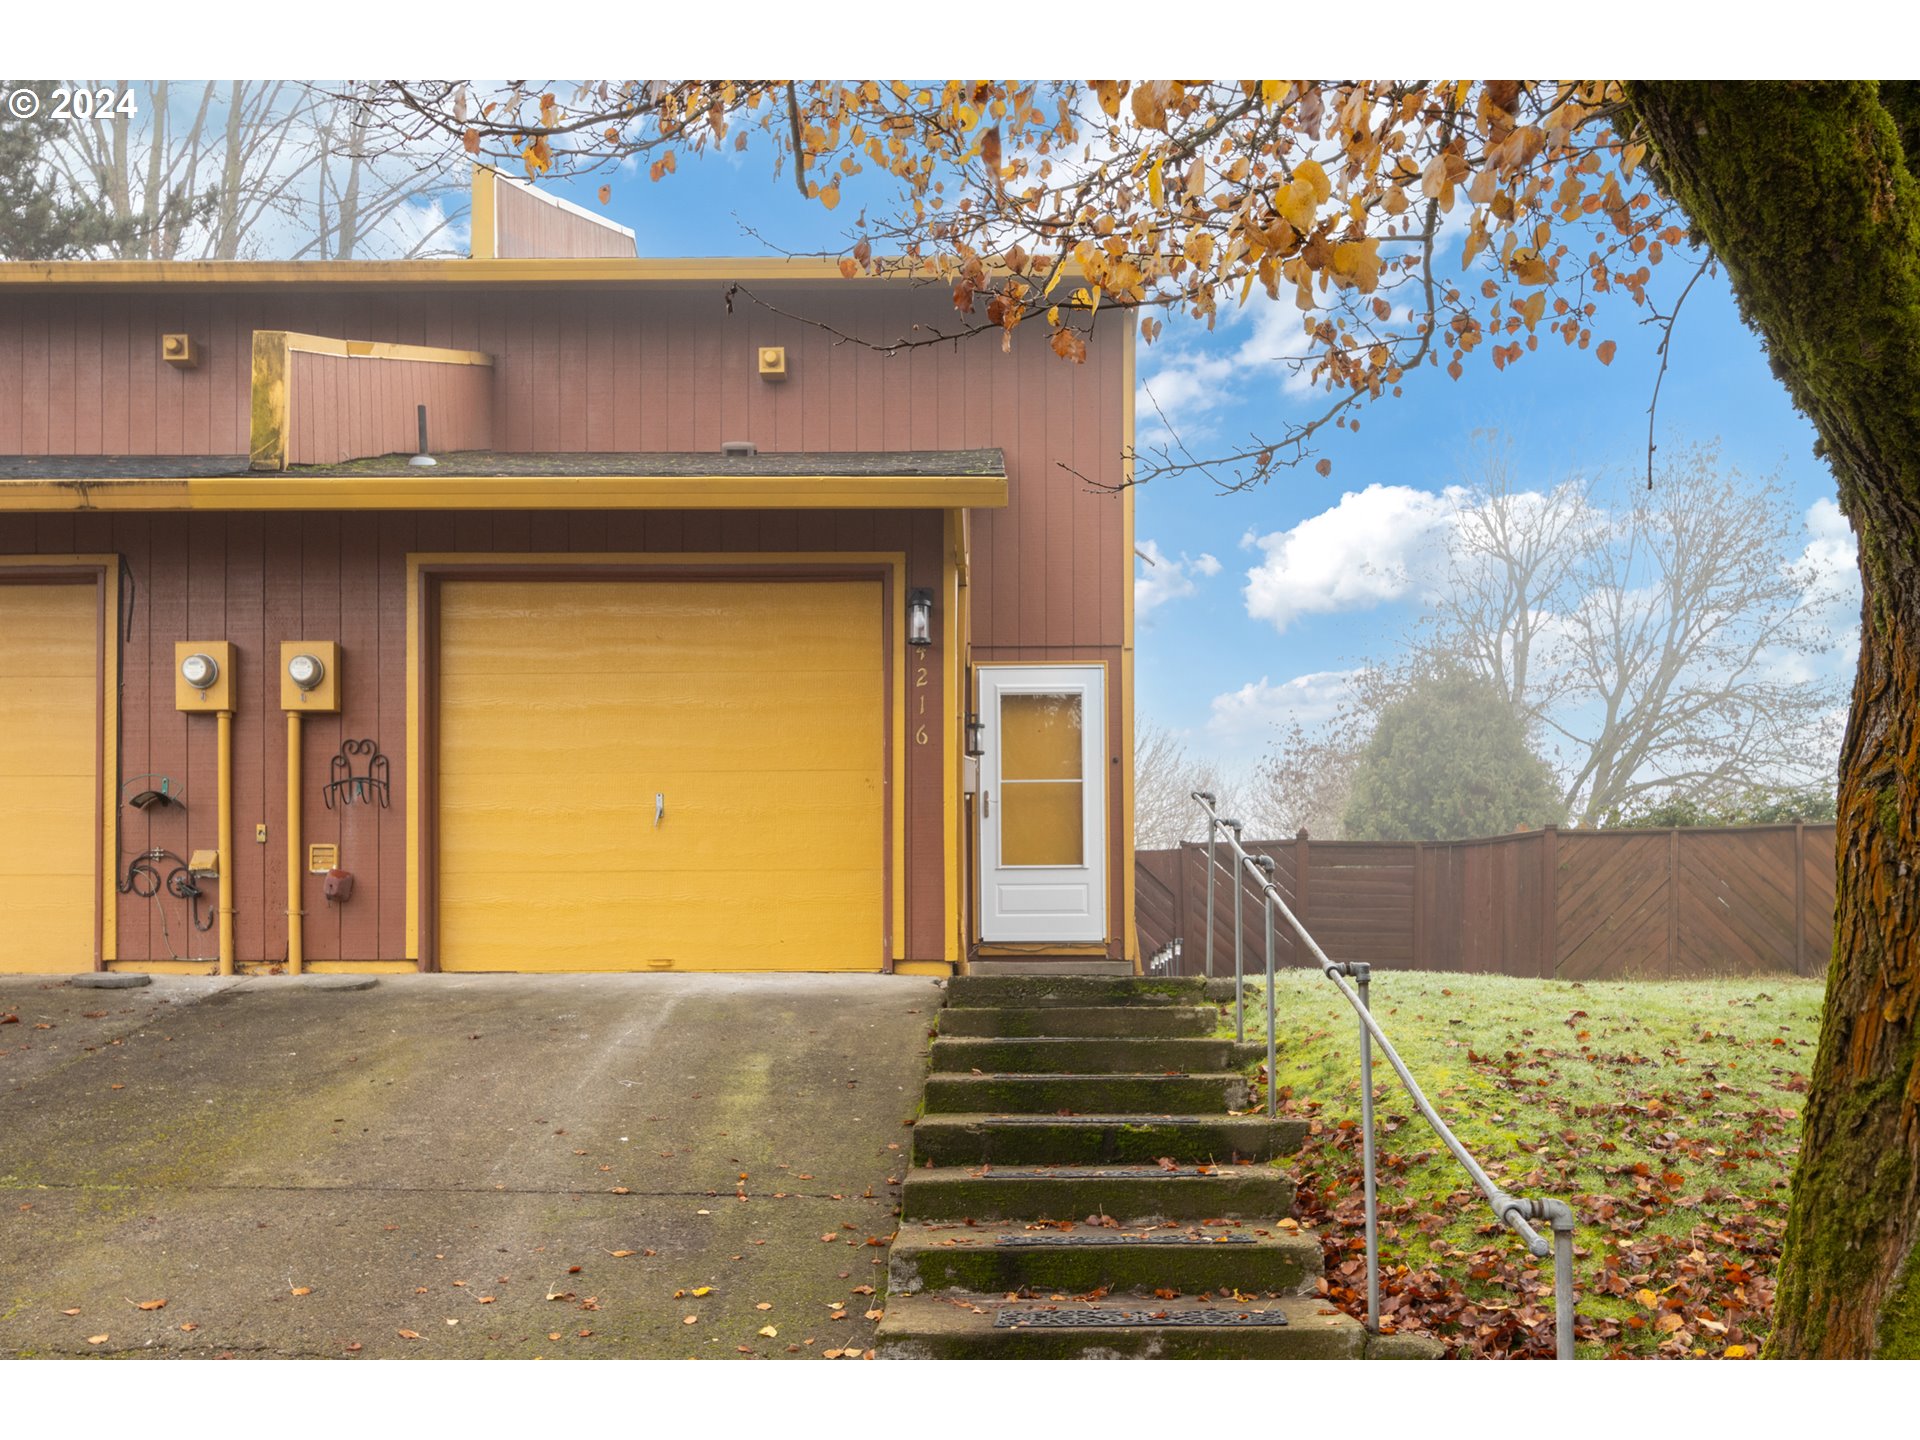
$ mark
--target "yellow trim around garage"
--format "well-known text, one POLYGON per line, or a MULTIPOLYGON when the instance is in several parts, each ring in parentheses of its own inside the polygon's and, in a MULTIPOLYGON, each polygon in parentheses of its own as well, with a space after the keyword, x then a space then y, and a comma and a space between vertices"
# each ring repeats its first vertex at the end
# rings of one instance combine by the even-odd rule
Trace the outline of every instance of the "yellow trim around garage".
POLYGON ((99 688, 97 694, 101 732, 98 781, 100 816, 99 886, 100 892, 100 964, 110 964, 117 956, 118 772, 119 704, 119 648, 116 642, 123 620, 120 574, 121 557, 117 555, 0 554, 0 567, 11 569, 99 569, 102 592, 102 623, 99 638, 99 688))
POLYGON ((421 569, 529 567, 560 571, 580 567, 610 567, 636 570, 699 567, 715 570, 749 570, 774 565, 829 569, 851 565, 884 565, 891 571, 893 604, 891 654, 891 929, 887 952, 897 958, 906 933, 906 752, 907 747, 905 609, 906 553, 891 552, 729 552, 684 554, 535 552, 414 552, 407 555, 406 842, 405 937, 409 959, 417 965, 421 951, 423 855, 422 850, 423 700, 420 681, 424 662, 421 569))
POLYGON ((1137 316, 1129 315, 1122 360, 1123 486, 1121 497, 1123 508, 1123 630, 1120 671, 1122 770, 1121 817, 1122 832, 1123 958, 1131 960, 1138 974, 1142 964, 1137 937, 1136 888, 1134 661, 1135 632, 1134 557, 1136 544, 1134 470, 1137 316))
POLYGON ((0 481, 0 511, 198 511, 524 509, 850 509, 1005 508, 1009 484, 1005 476, 554 476, 467 476, 435 473, 386 476, 263 473, 185 479, 46 480, 0 481))

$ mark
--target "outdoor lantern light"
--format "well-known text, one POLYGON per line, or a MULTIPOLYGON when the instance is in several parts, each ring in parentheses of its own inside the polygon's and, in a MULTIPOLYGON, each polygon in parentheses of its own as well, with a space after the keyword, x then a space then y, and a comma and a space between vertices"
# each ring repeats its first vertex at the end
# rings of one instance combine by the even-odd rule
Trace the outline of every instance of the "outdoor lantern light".
POLYGON ((196 652, 185 657, 181 663, 181 674, 187 685, 196 690, 204 691, 213 688, 219 677, 219 665, 213 657, 203 652, 196 652))
POLYGON ((922 588, 911 591, 908 601, 907 642, 915 647, 926 647, 932 645, 932 620, 933 592, 929 589, 922 588))
POLYGON ((984 756, 984 724, 978 713, 969 712, 966 721, 966 741, 965 754, 976 758, 984 756))
POLYGON ((325 677, 326 669, 322 659, 310 654, 300 653, 290 659, 287 666, 289 678, 301 691, 312 691, 321 684, 325 677))

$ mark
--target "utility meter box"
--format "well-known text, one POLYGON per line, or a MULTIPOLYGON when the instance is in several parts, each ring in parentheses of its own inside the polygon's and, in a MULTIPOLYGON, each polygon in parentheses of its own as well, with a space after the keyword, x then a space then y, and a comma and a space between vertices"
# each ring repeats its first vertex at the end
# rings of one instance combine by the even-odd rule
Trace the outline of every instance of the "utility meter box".
POLYGON ((317 713, 338 713, 341 707, 340 647, 337 641, 282 641, 280 649, 280 694, 283 710, 317 713))
POLYGON ((229 641, 187 642, 175 644, 176 709, 184 712, 209 713, 235 710, 235 646, 229 641))

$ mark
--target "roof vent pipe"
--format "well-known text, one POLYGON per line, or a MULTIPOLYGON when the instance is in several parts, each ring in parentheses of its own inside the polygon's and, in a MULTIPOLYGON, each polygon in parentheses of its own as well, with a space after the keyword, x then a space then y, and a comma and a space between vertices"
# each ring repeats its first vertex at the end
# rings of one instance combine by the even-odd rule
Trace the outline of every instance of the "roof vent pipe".
POLYGON ((757 455, 757 447, 754 442, 746 440, 724 441, 721 447, 722 454, 729 458, 750 458, 757 455))
POLYGON ((422 404, 417 406, 418 438, 418 451, 407 463, 414 467, 432 467, 438 463, 429 452, 427 424, 427 407, 422 404))

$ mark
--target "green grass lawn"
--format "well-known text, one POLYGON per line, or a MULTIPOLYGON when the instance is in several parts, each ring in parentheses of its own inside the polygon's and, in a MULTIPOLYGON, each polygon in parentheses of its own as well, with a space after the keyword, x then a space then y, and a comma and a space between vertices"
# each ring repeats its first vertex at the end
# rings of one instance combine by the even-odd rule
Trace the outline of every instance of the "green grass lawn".
MULTIPOLYGON (((1751 1357, 1766 1337, 1805 1082, 1817 1040, 1823 983, 1775 976, 1745 980, 1591 983, 1376 971, 1371 995, 1376 1016, 1436 1107, 1497 1182, 1516 1194, 1565 1197, 1580 1216, 1576 1255, 1580 1351, 1584 1356, 1751 1357)), ((1552 1354, 1551 1263, 1536 1262, 1492 1216, 1469 1180, 1414 1110, 1389 1066, 1376 1054, 1384 1316, 1399 1329, 1436 1334, 1458 1355, 1552 1354)), ((1357 1314, 1364 1314, 1357 1021, 1331 984, 1316 972, 1294 970, 1276 983, 1277 1085, 1282 1109, 1314 1122, 1303 1152, 1289 1161, 1301 1179, 1300 1218, 1323 1238, 1330 1298, 1357 1314)), ((1264 1039, 1264 1002, 1249 990, 1247 1038, 1264 1039)))

